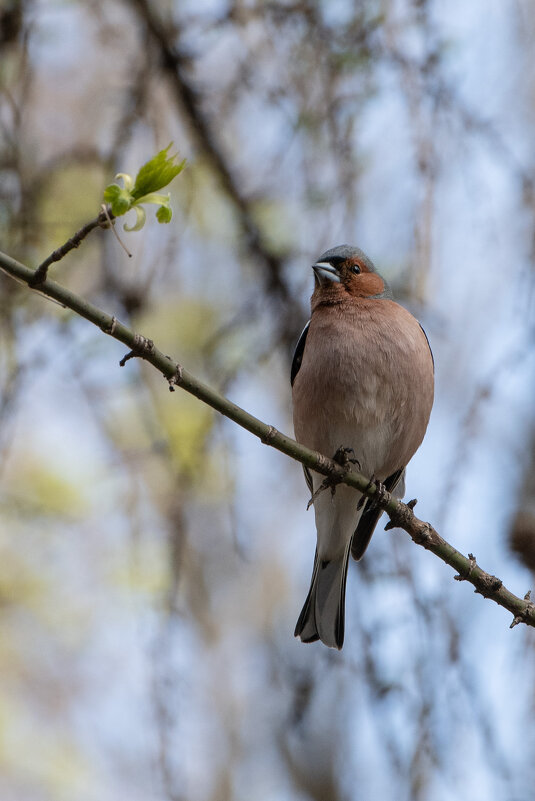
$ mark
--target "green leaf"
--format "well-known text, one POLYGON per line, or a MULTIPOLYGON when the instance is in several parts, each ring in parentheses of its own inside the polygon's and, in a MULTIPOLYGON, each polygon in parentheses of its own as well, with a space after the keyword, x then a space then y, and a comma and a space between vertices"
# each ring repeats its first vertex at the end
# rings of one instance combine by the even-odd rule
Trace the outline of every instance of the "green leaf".
POLYGON ((162 206, 156 211, 156 216, 159 223, 169 223, 172 218, 172 209, 168 206, 162 206))
POLYGON ((177 153, 168 157, 167 153, 171 149, 172 143, 166 148, 162 150, 148 162, 141 167, 136 177, 135 183, 132 192, 132 196, 137 200, 146 195, 155 192, 169 184, 184 168, 186 162, 185 159, 179 162, 177 153))
POLYGON ((116 184, 109 184, 104 191, 104 202, 110 204, 112 213, 116 216, 120 216, 126 213, 132 205, 132 197, 126 188, 122 188, 116 184))

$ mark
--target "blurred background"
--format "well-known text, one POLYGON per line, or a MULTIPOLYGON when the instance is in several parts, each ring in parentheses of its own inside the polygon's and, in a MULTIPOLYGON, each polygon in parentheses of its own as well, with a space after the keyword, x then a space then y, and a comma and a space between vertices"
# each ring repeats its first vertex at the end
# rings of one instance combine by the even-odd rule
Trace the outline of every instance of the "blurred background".
MULTIPOLYGON (((1 0, 0 5, 0 248, 33 267, 98 213, 104 186, 119 172, 131 173, 172 140, 189 165, 172 186, 173 221, 158 226, 151 207, 142 232, 122 235, 134 258, 128 259, 110 232, 98 230, 50 272, 53 277, 156 341, 158 347, 255 415, 291 434, 289 371, 292 349, 308 314, 312 262, 326 249, 345 242, 361 246, 426 329, 436 358, 436 400, 426 440, 407 471, 407 498, 418 497, 417 514, 521 596, 532 586, 535 563, 535 301, 535 7, 529 0, 452 2, 425 0, 161 0, 1 0)), ((293 628, 308 588, 314 552, 315 525, 300 467, 180 391, 170 394, 164 378, 139 360, 117 365, 126 349, 83 320, 0 274, 0 796, 3 801, 369 801, 532 800, 535 796, 535 636, 500 608, 453 580, 453 571, 398 532, 377 531, 363 562, 350 566, 344 651, 294 641, 293 628)))

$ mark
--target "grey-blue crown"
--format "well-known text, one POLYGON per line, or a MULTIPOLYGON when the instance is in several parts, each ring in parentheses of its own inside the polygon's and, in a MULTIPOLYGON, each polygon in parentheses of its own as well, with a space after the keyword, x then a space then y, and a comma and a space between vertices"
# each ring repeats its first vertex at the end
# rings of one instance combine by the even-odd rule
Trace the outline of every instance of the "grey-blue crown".
POLYGON ((363 262, 371 272, 377 272, 377 271, 373 263, 362 250, 355 246, 345 244, 333 248, 323 253, 318 260, 317 262, 328 261, 332 258, 341 258, 346 259, 354 257, 358 257, 363 262))

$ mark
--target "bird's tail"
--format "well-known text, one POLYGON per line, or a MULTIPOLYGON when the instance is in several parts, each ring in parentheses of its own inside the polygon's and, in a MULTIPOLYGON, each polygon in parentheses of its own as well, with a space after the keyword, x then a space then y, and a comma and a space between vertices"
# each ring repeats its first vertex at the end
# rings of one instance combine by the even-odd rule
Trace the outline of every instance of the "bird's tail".
POLYGON ((330 647, 341 649, 344 641, 345 609, 345 592, 350 549, 349 544, 342 557, 328 561, 320 560, 316 552, 310 589, 295 628, 294 636, 299 636, 304 643, 313 642, 319 639, 326 645, 330 647))

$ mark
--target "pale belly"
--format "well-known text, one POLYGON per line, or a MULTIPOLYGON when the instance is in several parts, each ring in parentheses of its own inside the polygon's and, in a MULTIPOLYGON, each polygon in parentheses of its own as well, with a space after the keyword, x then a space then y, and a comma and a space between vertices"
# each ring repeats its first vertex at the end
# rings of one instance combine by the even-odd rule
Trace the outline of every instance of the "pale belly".
POLYGON ((301 367, 293 387, 295 435, 298 441, 331 457, 340 446, 352 448, 364 474, 383 480, 406 465, 423 439, 432 403, 432 367, 427 344, 416 320, 402 310, 414 327, 403 338, 395 327, 374 331, 372 323, 368 324, 359 338, 359 328, 349 343, 338 338, 328 325, 311 326, 301 367))

